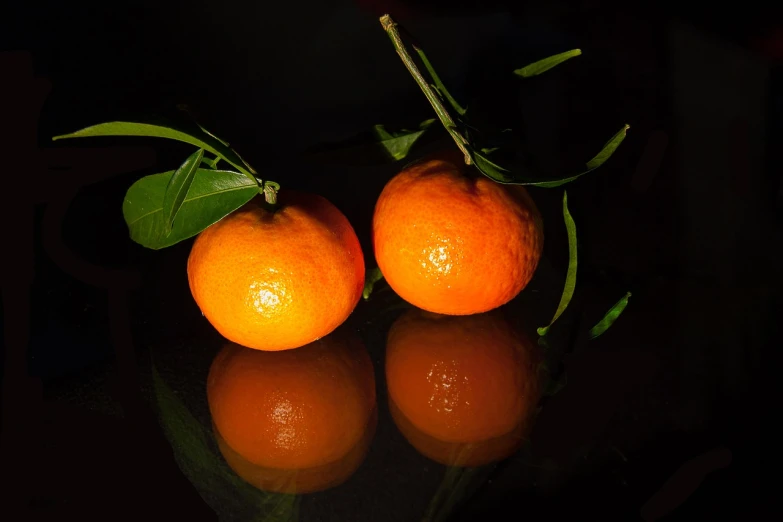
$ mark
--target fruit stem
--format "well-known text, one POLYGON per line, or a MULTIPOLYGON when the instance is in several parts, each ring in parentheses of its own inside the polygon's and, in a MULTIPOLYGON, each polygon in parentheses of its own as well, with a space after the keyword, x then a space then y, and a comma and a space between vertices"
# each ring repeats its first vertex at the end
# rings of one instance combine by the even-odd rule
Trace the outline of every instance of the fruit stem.
POLYGON ((273 181, 261 181, 259 178, 258 182, 259 186, 259 192, 264 195, 264 202, 267 210, 274 212, 277 205, 277 193, 280 189, 280 184, 276 183, 273 181))
POLYGON ((471 156, 466 146, 468 142, 458 131, 454 121, 442 103, 439 97, 422 75, 412 59, 400 37, 396 22, 395 23, 387 13, 380 18, 380 23, 390 38, 395 49, 406 67, 424 93, 430 103, 444 126, 464 155, 466 164, 471 166, 472 162, 471 156))
POLYGON ((434 81, 436 89, 442 94, 457 113, 461 116, 465 114, 466 110, 453 97, 445 86, 429 61, 424 51, 414 44, 412 44, 413 49, 415 50, 422 62, 425 68, 434 81))

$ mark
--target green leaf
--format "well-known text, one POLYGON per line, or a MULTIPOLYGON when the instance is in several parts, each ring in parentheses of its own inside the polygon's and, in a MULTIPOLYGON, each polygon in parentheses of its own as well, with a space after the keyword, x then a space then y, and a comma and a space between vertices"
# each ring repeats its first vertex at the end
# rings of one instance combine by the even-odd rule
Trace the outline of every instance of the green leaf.
POLYGON ((559 304, 552 320, 547 326, 538 328, 537 331, 540 336, 545 336, 552 325, 561 315, 567 307, 573 295, 576 283, 577 267, 577 246, 576 227, 567 205, 567 192, 564 190, 563 203, 563 214, 568 236, 569 252, 569 261, 564 289, 559 304))
POLYGON ((390 131, 383 125, 375 125, 372 129, 337 143, 321 144, 305 152, 304 159, 312 162, 345 165, 358 165, 365 166, 385 164, 403 159, 409 154, 415 144, 420 142, 426 132, 436 120, 431 118, 421 123, 416 130, 408 130, 390 131))
POLYGON ((365 283, 363 291, 363 299, 368 300, 373 290, 374 285, 379 281, 383 279, 383 275, 378 267, 366 271, 365 283))
POLYGON ((386 130, 384 124, 377 124, 373 126, 373 131, 379 139, 381 141, 394 139, 394 136, 386 130))
POLYGON ((220 143, 225 147, 229 147, 230 145, 228 142, 218 137, 209 131, 199 123, 195 124, 206 134, 216 140, 220 143))
POLYGON ((627 292, 625 296, 620 299, 605 315, 589 332, 589 337, 591 340, 596 338, 602 334, 611 327, 611 326, 623 312, 627 306, 631 293, 627 292))
POLYGON ((443 83, 431 63, 422 49, 415 45, 412 45, 430 76, 434 82, 434 85, 432 85, 441 97, 446 99, 446 100, 455 112, 461 116, 465 114, 466 109, 461 106, 453 97, 443 83))
POLYGON ((601 151, 593 158, 587 162, 588 172, 597 168, 604 164, 612 155, 616 150, 625 138, 628 130, 630 127, 627 123, 622 129, 606 142, 601 151))
POLYGON ((196 235, 246 203, 258 193, 259 188, 257 182, 237 172, 205 169, 197 169, 189 190, 180 208, 170 234, 166 233, 166 218, 163 207, 165 193, 174 171, 147 176, 134 183, 127 191, 123 205, 123 214, 133 240, 146 248, 157 249, 166 247, 196 235))
POLYGON ((396 161, 403 159, 408 155, 413 145, 422 135, 436 120, 430 119, 421 123, 418 130, 403 130, 392 133, 386 130, 384 125, 375 125, 373 129, 374 133, 379 139, 379 144, 383 147, 390 157, 396 161))
POLYGON ((543 73, 565 61, 582 54, 581 49, 575 49, 546 58, 521 68, 514 71, 514 74, 526 78, 535 76, 543 73))
POLYGON ((181 166, 174 173, 170 179, 165 192, 163 202, 163 211, 166 234, 169 235, 175 218, 185 198, 203 158, 204 150, 199 149, 185 160, 181 166))
POLYGON ((91 126, 69 134, 54 136, 53 141, 71 138, 107 136, 125 136, 158 137, 171 139, 191 144, 217 155, 251 178, 255 177, 256 171, 239 156, 234 150, 230 148, 221 140, 197 125, 189 128, 184 124, 175 124, 171 123, 161 124, 125 121, 116 121, 91 126))
POLYGON ((623 141, 630 126, 626 124, 622 129, 606 142, 601 151, 586 164, 587 170, 579 174, 565 178, 554 180, 537 180, 527 175, 518 174, 496 164, 480 153, 474 151, 472 154, 475 165, 483 174, 499 183, 536 186, 544 188, 554 188, 573 181, 603 165, 613 154, 623 141))
POLYGON ((510 171, 496 164, 483 155, 474 151, 473 156, 474 163, 480 172, 496 182, 504 184, 514 184, 515 182, 519 184, 531 184, 534 182, 520 180, 518 176, 515 177, 510 171))

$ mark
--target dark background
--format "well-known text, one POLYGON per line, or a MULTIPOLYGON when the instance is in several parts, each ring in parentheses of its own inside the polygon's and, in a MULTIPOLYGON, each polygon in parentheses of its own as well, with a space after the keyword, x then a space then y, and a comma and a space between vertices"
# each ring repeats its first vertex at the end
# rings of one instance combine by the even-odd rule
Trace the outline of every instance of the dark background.
MULTIPOLYGON (((129 115, 171 113, 186 103, 208 129, 228 141, 263 174, 281 184, 322 193, 346 213, 360 237, 370 266, 369 227, 375 197, 401 165, 364 166, 322 163, 307 152, 320 144, 345 139, 378 123, 413 126, 432 111, 395 54, 376 18, 385 8, 416 37, 453 93, 522 133, 522 147, 551 173, 569 172, 589 158, 625 123, 632 125, 626 141, 605 167, 567 187, 580 241, 579 288, 563 324, 584 329, 628 289, 634 294, 626 314, 599 342, 568 344, 566 327, 557 339, 571 351, 563 360, 570 384, 546 405, 532 437, 538 472, 503 465, 459 512, 461 519, 569 519, 574 516, 653 520, 670 511, 666 520, 745 519, 755 510, 780 511, 768 502, 777 445, 772 434, 775 348, 779 346, 782 131, 780 9, 744 3, 709 6, 668 2, 477 2, 350 0, 317 3, 195 2, 182 6, 146 0, 132 3, 14 2, 0 24, 3 148, 3 328, 2 505, 13 520, 46 519, 68 513, 87 519, 155 517, 209 519, 214 514, 179 470, 153 414, 146 377, 151 352, 159 353, 174 384, 198 386, 199 364, 219 342, 190 298, 184 268, 190 241, 154 253, 131 242, 120 211, 125 189, 140 176, 177 167, 190 147, 160 140, 110 139, 51 143, 49 137, 129 115), (577 47, 584 54, 532 81, 522 82, 507 73, 539 58, 577 47), (691 497, 679 506, 674 494, 714 467, 691 497), (41 77, 51 83, 48 96, 35 94, 41 77)), ((420 511, 403 484, 437 484, 442 470, 416 458, 390 424, 381 420, 377 448, 354 479, 334 492, 311 497, 306 511, 325 520, 351 520, 363 512, 378 520, 412 520, 420 511)), ((561 191, 531 190, 547 220, 547 247, 537 284, 550 289, 536 312, 544 322, 556 305, 568 256, 559 210, 561 191)))

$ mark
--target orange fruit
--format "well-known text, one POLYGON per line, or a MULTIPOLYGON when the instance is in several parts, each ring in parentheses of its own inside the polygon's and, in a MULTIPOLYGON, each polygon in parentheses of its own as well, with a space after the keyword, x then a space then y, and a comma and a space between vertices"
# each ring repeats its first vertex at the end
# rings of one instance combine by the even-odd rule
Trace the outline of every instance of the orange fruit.
POLYGON ((363 462, 375 433, 378 418, 377 409, 373 409, 371 418, 360 440, 341 458, 323 465, 299 469, 283 469, 266 467, 251 463, 230 447, 213 424, 213 431, 219 450, 230 468, 243 480, 259 490, 270 492, 293 494, 301 494, 322 491, 335 487, 343 483, 352 476, 363 462))
POLYGON ((363 437, 375 407, 375 384, 373 366, 365 349, 357 337, 336 333, 298 349, 274 352, 248 349, 233 343, 226 344, 212 361, 207 380, 207 399, 213 423, 227 444, 247 461, 258 466, 284 470, 314 468, 332 463, 345 457, 363 437))
POLYGON ((400 297, 419 308, 433 312, 451 315, 466 315, 484 312, 499 307, 514 298, 530 281, 540 260, 543 244, 543 228, 538 208, 522 186, 503 185, 467 170, 459 151, 438 154, 409 165, 387 183, 377 200, 373 220, 373 242, 376 261, 388 284, 400 297))
POLYGON ((192 295, 204 315, 220 334, 229 340, 250 348, 273 351, 297 348, 327 335, 346 320, 360 299, 364 282, 364 259, 358 239, 347 218, 331 203, 318 195, 281 190, 275 212, 268 211, 258 198, 204 230, 193 243, 188 262, 188 277, 192 295))
POLYGON ((488 443, 487 451, 500 444, 514 450, 516 441, 521 443, 526 425, 537 407, 540 387, 539 372, 540 355, 537 346, 519 329, 512 327, 499 310, 471 316, 449 316, 413 309, 397 319, 388 333, 386 352, 386 378, 392 413, 405 419, 397 424, 413 445, 417 446, 414 440, 436 440, 444 446, 457 449, 466 444, 477 446, 488 443))

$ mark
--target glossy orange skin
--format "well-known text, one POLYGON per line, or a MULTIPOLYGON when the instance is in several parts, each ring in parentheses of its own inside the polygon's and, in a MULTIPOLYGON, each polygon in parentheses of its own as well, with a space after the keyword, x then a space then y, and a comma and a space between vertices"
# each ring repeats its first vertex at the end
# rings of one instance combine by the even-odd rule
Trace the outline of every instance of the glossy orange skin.
POLYGON ((347 218, 330 202, 317 195, 287 191, 281 191, 276 212, 270 212, 256 199, 203 231, 194 242, 188 261, 188 277, 192 295, 206 318, 227 339, 250 348, 273 351, 297 348, 327 335, 346 320, 360 299, 364 281, 364 258, 358 239, 347 218))
POLYGON ((388 334, 386 352, 386 376, 389 398, 416 429, 433 438, 446 443, 478 443, 515 433, 536 409, 539 397, 539 349, 522 332, 512 327, 498 310, 471 316, 447 316, 414 309, 402 315, 392 326, 388 334))
POLYGON ((247 461, 258 466, 283 470, 314 468, 340 460, 362 439, 376 405, 374 371, 366 350, 357 338, 336 333, 299 349, 275 352, 253 350, 231 343, 227 343, 212 362, 207 381, 207 397, 213 424, 227 444, 247 461))
POLYGON ((238 476, 257 489, 268 492, 291 494, 303 494, 327 490, 345 482, 353 475, 363 462, 375 433, 378 418, 377 409, 374 409, 369 422, 360 440, 342 457, 334 461, 318 466, 299 469, 283 469, 260 466, 250 462, 230 447, 213 424, 213 432, 220 452, 229 466, 238 476))
POLYGON ((516 426, 514 430, 500 436, 474 442, 454 442, 444 441, 429 435, 416 427, 401 411, 394 401, 390 400, 389 407, 392 418, 396 426, 410 444, 421 454, 434 461, 447 466, 462 467, 478 467, 503 460, 514 454, 523 444, 529 433, 530 419, 525 419, 516 426))
POLYGON ((499 307, 514 298, 529 283, 539 263, 543 246, 543 227, 538 209, 523 187, 498 184, 483 176, 466 176, 463 156, 458 151, 442 153, 409 165, 387 183, 377 201, 373 219, 373 244, 377 263, 387 282, 399 296, 419 308, 433 312, 451 315, 466 315, 484 312, 499 307))

